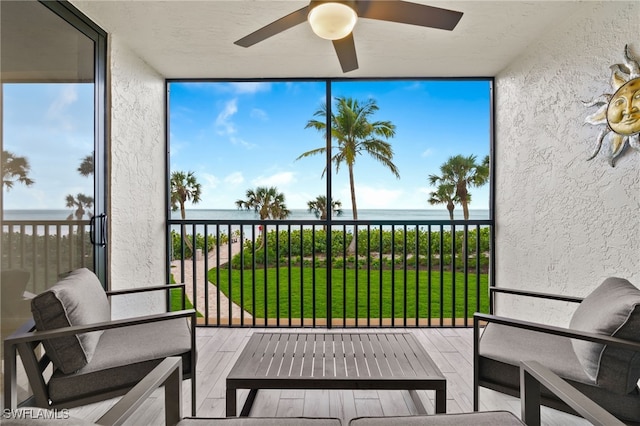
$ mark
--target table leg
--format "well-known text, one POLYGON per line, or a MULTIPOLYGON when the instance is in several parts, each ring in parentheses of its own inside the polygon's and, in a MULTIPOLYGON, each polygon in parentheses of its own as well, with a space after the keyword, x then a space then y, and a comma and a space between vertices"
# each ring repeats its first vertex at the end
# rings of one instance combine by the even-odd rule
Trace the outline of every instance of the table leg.
POLYGON ((435 410, 436 414, 442 413, 446 413, 446 386, 445 388, 437 390, 436 391, 435 410))
POLYGON ((236 389, 234 388, 229 388, 227 385, 226 396, 226 416, 229 417, 235 417, 236 415, 236 389))
POLYGON ((250 413, 252 406, 258 391, 258 389, 250 389, 250 391, 244 404, 242 410, 240 414, 240 417, 248 417, 250 413))

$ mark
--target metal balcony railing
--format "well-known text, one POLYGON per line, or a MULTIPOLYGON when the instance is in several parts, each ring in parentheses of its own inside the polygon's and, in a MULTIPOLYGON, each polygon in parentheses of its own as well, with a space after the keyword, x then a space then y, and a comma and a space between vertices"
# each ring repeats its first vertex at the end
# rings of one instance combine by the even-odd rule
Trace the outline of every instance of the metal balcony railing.
POLYGON ((90 220, 11 220, 2 222, 2 248, 1 265, 2 269, 18 269, 30 271, 30 278, 26 290, 32 293, 37 294, 56 283, 60 274, 81 267, 93 268, 93 249, 90 240, 90 220))
POLYGON ((198 312, 200 325, 213 326, 309 327, 416 327, 471 326, 473 312, 489 312, 489 273, 493 264, 493 224, 492 220, 444 221, 344 220, 331 221, 331 231, 327 232, 327 222, 318 220, 170 220, 169 271, 175 282, 185 282, 189 299, 198 312))

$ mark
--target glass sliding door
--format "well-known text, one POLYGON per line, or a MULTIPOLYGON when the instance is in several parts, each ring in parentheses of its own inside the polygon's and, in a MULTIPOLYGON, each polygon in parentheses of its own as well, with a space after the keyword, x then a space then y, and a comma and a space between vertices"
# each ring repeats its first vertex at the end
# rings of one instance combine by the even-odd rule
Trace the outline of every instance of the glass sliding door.
POLYGON ((2 220, 1 270, 3 335, 6 324, 19 323, 25 317, 30 317, 28 300, 29 293, 36 294, 54 284, 60 274, 81 267, 95 270, 104 284, 106 257, 104 87, 106 41, 104 33, 85 19, 67 2, 20 1, 16 2, 1 2, 2 35, 1 56, 2 83, 1 88, 2 220))

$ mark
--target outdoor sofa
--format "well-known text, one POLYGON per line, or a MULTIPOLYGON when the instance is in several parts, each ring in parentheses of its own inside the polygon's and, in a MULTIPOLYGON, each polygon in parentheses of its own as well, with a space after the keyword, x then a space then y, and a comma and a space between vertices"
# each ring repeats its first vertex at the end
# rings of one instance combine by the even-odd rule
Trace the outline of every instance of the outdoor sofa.
MULTIPOLYGON (((134 418, 136 409, 157 389, 164 386, 165 418, 165 425, 173 426, 340 426, 344 423, 338 418, 271 418, 249 417, 217 418, 183 418, 181 412, 182 405, 181 366, 183 360, 179 357, 171 357, 164 360, 99 419, 94 423, 81 419, 66 418, 62 419, 49 419, 46 414, 35 420, 18 415, 5 421, 8 426, 45 425, 58 425, 85 426, 95 424, 110 426, 120 425, 126 422, 145 422, 140 418, 134 418)), ((348 426, 460 426, 464 425, 485 426, 520 426, 524 424, 532 426, 540 424, 540 391, 543 386, 568 403, 582 416, 594 425, 623 426, 619 421, 546 368, 535 362, 522 362, 520 368, 521 381, 525 394, 521 402, 521 413, 524 423, 510 412, 502 411, 412 416, 386 417, 362 417, 351 419, 348 426)))
POLYGON ((32 319, 19 330, 4 340, 4 409, 12 409, 25 405, 47 408, 70 408, 123 395, 139 382, 167 357, 178 356, 182 358, 182 377, 191 379, 192 414, 195 415, 195 382, 196 360, 195 329, 196 315, 193 309, 113 320, 109 298, 129 296, 133 294, 154 291, 167 295, 172 290, 181 290, 184 305, 184 285, 166 285, 105 292, 97 276, 85 267, 68 273, 53 286, 31 300, 32 319), (17 356, 18 352, 34 395, 24 401, 18 401, 17 382, 17 356))
MULTIPOLYGON (((545 366, 618 418, 629 424, 640 424, 640 389, 637 384, 640 379, 640 290, 625 279, 612 277, 605 280, 585 298, 571 297, 509 289, 494 288, 492 293, 499 292, 515 297, 520 296, 550 299, 562 302, 579 303, 573 314, 568 328, 564 328, 492 315, 474 314, 474 411, 479 409, 479 386, 515 396, 520 396, 519 362, 524 359, 534 360, 545 366), (486 325, 481 333, 481 323, 486 325)), ((543 405, 573 413, 572 408, 549 392, 543 392, 543 405)))

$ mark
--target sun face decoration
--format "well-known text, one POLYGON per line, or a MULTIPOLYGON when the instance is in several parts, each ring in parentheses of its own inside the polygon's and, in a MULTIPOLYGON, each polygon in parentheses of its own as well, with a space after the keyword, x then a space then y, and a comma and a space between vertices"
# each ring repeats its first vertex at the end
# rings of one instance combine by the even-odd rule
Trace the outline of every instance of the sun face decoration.
POLYGON ((587 160, 593 159, 600 151, 605 140, 610 147, 608 155, 610 166, 614 166, 617 158, 625 152, 629 146, 633 149, 640 152, 640 67, 638 59, 631 57, 628 45, 626 45, 624 54, 625 64, 616 64, 610 67, 612 71, 611 81, 615 94, 605 94, 589 102, 582 102, 586 106, 599 106, 598 111, 586 117, 585 122, 594 125, 605 125, 598 135, 596 149, 587 160))

